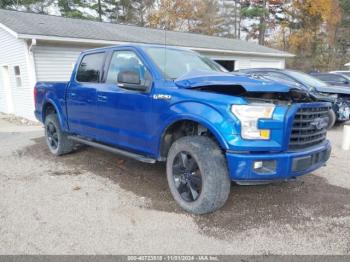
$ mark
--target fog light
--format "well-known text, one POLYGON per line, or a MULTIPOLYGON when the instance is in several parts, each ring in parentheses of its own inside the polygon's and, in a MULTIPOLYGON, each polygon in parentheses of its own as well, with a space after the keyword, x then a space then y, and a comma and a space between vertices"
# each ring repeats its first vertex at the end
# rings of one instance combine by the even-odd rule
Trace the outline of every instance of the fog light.
POLYGON ((268 160, 266 161, 254 161, 253 166, 254 172, 258 173, 259 174, 271 174, 276 172, 276 160, 268 160))

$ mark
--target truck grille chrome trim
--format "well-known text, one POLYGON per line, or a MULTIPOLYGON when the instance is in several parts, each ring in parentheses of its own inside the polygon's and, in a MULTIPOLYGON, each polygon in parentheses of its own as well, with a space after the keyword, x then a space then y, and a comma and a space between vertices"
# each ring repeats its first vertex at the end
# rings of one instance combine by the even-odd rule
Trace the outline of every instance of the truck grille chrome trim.
POLYGON ((292 128, 289 144, 289 149, 294 150, 301 149, 316 145, 323 142, 326 138, 327 129, 328 123, 328 113, 331 107, 312 107, 308 108, 300 108, 297 112, 295 116, 292 128))

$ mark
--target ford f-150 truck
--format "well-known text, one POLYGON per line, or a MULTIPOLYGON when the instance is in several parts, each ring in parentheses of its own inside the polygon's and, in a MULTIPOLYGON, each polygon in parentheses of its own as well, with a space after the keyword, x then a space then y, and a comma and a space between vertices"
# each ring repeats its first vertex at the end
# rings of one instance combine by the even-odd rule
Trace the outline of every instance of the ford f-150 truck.
POLYGON ((229 196, 231 181, 244 185, 264 183, 287 180, 309 173, 324 165, 330 156, 331 146, 326 137, 328 119, 329 103, 315 101, 305 90, 267 80, 262 80, 242 74, 233 75, 227 72, 219 65, 195 52, 185 49, 152 45, 122 45, 91 50, 83 52, 78 59, 69 82, 38 82, 34 90, 36 118, 44 124, 46 141, 51 152, 56 155, 61 155, 71 152, 74 148, 75 143, 82 143, 127 156, 147 163, 166 162, 167 178, 171 193, 176 201, 183 209, 196 214, 212 212, 223 206, 229 196))

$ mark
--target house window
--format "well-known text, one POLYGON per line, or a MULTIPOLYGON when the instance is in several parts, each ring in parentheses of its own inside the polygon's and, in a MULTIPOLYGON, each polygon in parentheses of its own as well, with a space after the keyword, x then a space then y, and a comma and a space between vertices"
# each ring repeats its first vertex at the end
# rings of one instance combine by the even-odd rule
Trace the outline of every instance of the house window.
POLYGON ((14 66, 14 70, 16 82, 16 86, 19 87, 23 86, 22 85, 22 81, 20 67, 18 66, 14 66))

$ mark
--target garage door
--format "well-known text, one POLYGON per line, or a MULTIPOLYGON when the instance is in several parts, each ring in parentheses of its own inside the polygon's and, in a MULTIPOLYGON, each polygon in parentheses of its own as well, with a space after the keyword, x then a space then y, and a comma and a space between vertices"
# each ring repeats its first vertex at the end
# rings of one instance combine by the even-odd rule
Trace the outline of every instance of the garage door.
POLYGON ((36 67, 37 81, 69 81, 73 67, 80 53, 84 48, 55 47, 45 46, 36 46, 34 52, 35 65, 36 67))
POLYGON ((250 63, 250 67, 253 68, 276 68, 283 69, 284 67, 284 62, 280 60, 251 60, 250 63))

